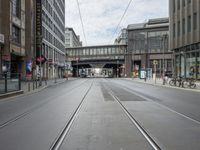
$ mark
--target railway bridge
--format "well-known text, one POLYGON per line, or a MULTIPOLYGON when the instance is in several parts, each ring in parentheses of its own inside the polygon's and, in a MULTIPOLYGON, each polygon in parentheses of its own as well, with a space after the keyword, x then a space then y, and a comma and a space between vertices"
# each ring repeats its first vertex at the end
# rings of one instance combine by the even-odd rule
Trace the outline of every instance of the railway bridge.
POLYGON ((103 45, 99 46, 91 46, 83 47, 67 48, 66 50, 67 56, 67 60, 71 62, 73 69, 73 75, 75 76, 79 76, 81 72, 81 71, 86 70, 89 76, 90 75, 95 74, 95 70, 102 70, 97 74, 100 75, 104 75, 108 74, 107 71, 110 71, 112 75, 116 77, 125 76, 125 56, 127 48, 127 45, 103 45))

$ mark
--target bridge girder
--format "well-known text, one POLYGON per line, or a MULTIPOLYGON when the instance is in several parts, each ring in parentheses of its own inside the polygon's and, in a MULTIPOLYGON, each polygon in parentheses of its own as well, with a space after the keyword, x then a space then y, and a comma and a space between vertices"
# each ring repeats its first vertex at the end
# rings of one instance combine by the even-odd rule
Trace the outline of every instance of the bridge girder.
POLYGON ((89 60, 85 61, 76 61, 72 62, 72 65, 73 67, 80 66, 84 68, 103 68, 107 65, 114 66, 118 65, 120 66, 124 64, 124 60, 89 60), (89 66, 91 67, 88 67, 89 66))

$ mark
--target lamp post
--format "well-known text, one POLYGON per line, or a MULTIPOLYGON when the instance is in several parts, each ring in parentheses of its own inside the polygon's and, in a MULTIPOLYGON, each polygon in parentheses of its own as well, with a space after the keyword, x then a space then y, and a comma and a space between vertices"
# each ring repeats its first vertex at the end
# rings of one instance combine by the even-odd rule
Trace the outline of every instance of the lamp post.
POLYGON ((0 73, 2 73, 2 66, 3 68, 2 62, 3 64, 2 57, 3 53, 2 50, 2 46, 0 44, 0 65, 1 63, 0 69, 0 73))
POLYGON ((165 47, 168 35, 166 34, 164 34, 162 39, 163 43, 163 66, 162 64, 163 76, 162 74, 163 78, 163 86, 165 83, 165 47))
POLYGON ((40 77, 39 86, 42 86, 42 67, 41 69, 42 65, 42 36, 40 36, 40 45, 39 56, 40 58, 39 65, 40 77))
POLYGON ((77 76, 78 78, 79 74, 78 61, 79 61, 77 57, 77 76))
POLYGON ((1 63, 0 68, 0 73, 2 73, 2 66, 3 68, 2 62, 3 64, 2 58, 3 52, 2 51, 2 47, 0 43, 0 65, 1 63))
POLYGON ((168 35, 166 33, 163 38, 163 71, 165 74, 165 57, 166 45, 165 47, 166 44, 168 35))
POLYGON ((119 78, 119 57, 117 57, 117 78, 119 78))
POLYGON ((2 58, 3 52, 3 48, 2 48, 4 44, 4 35, 2 34, 0 34, 0 65, 1 63, 0 69, 0 73, 2 73, 2 66, 3 68, 2 62, 3 64, 2 58))

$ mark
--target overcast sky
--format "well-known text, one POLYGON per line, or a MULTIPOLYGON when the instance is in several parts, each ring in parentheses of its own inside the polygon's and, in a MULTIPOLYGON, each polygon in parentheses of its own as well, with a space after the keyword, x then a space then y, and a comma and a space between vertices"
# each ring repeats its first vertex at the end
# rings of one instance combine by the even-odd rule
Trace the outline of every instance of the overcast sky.
MULTIPOLYGON (((113 44, 115 39, 119 34, 120 29, 112 40, 113 34, 130 0, 79 0, 85 30, 87 42, 87 45, 96 45, 113 44)), ((128 24, 140 23, 146 21, 150 18, 168 17, 168 0, 133 0, 119 28, 126 28, 128 24)), ((85 42, 81 25, 81 22, 79 16, 78 8, 76 0, 66 0, 66 27, 71 27, 75 29, 76 34, 80 35, 82 41, 84 46, 86 45, 85 42)))

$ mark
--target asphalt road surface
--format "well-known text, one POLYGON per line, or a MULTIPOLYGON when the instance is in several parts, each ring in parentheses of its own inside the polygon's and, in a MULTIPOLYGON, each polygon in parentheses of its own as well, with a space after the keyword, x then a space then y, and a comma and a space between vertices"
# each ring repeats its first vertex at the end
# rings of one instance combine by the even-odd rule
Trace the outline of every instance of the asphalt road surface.
POLYGON ((95 79, 80 79, 69 81, 59 85, 50 87, 36 93, 12 98, 0 101, 0 149, 5 150, 97 150, 187 150, 200 150, 200 92, 195 92, 169 88, 154 86, 123 79, 109 79, 97 78, 95 79))

